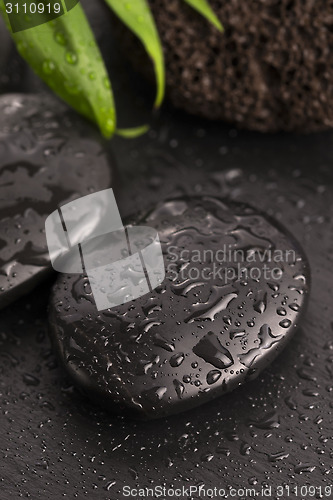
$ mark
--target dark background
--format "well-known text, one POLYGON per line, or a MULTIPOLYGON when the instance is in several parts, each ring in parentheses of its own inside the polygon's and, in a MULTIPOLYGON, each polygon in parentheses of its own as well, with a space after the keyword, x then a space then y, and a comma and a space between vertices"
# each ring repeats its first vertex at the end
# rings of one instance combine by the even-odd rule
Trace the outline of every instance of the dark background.
MULTIPOLYGON (((128 141, 116 138, 110 144, 117 159, 120 183, 118 199, 123 216, 138 211, 169 195, 188 193, 212 193, 249 203, 276 217, 294 234, 303 246, 310 262, 312 274, 312 290, 308 312, 298 332, 284 351, 258 379, 223 397, 196 410, 167 419, 151 422, 135 422, 112 416, 90 403, 70 384, 53 355, 47 333, 47 307, 49 290, 54 278, 31 294, 0 313, 0 453, 0 499, 24 498, 57 500, 61 498, 120 499, 123 486, 151 487, 165 483, 169 487, 204 484, 208 487, 255 487, 259 491, 264 486, 290 485, 333 486, 333 316, 332 312, 333 244, 333 133, 329 132, 312 136, 270 135, 237 131, 230 126, 202 121, 174 110, 166 104, 158 116, 149 115, 154 92, 123 62, 117 42, 107 38, 108 59, 117 98, 120 127, 139 125, 149 118, 151 125, 150 132, 142 138, 128 141)), ((33 91, 42 87, 31 76, 24 90, 33 91)))

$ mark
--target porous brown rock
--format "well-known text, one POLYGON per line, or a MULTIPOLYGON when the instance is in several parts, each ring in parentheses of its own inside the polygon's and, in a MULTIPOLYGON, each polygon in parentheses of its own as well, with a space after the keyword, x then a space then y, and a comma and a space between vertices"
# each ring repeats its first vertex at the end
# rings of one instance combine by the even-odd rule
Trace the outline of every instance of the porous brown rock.
MULTIPOLYGON (((163 45, 166 65, 167 95, 174 105, 191 113, 211 119, 221 119, 243 127, 264 132, 281 130, 306 132, 322 130, 333 126, 333 2, 328 0, 228 0, 210 0, 211 5, 226 29, 223 35, 182 0, 149 0, 163 45)), ((134 38, 128 31, 122 31, 126 52, 136 67, 153 77, 152 66, 134 38)))

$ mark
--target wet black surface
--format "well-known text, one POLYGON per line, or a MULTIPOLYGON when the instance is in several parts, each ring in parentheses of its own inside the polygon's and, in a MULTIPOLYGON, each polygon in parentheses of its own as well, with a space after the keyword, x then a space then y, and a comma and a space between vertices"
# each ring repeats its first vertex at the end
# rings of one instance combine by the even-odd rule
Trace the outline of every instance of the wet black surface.
POLYGON ((46 307, 50 284, 6 311, 1 317, 2 423, 1 447, 3 451, 2 470, 4 495, 29 493, 32 498, 83 497, 113 499, 120 498, 123 485, 149 486, 162 483, 177 485, 203 482, 208 486, 234 486, 238 487, 287 484, 324 486, 332 483, 332 398, 333 384, 332 361, 332 252, 333 244, 332 221, 332 151, 329 146, 333 138, 328 134, 308 138, 246 134, 196 123, 179 114, 174 122, 167 111, 147 137, 131 142, 115 141, 114 145, 123 170, 125 188, 122 195, 123 215, 171 193, 207 192, 226 195, 236 200, 243 200, 275 216, 295 235, 306 251, 312 271, 312 294, 307 313, 299 331, 281 355, 253 382, 191 412, 149 423, 136 423, 113 417, 89 403, 69 384, 54 358, 46 332, 46 307), (150 200, 142 196, 142 184, 150 186, 150 200))
MULTIPOLYGON (((73 275, 60 275, 54 287, 50 302, 50 330, 55 348, 72 379, 98 402, 111 410, 145 419, 161 417, 191 409, 226 393, 255 378, 280 352, 296 331, 307 301, 310 283, 309 269, 305 258, 295 241, 274 221, 247 205, 231 204, 215 197, 181 197, 161 203, 147 214, 134 221, 136 225, 155 227, 162 245, 166 277, 156 289, 133 301, 102 311, 97 310, 88 277, 73 275)), ((121 271, 123 281, 117 286, 112 287, 114 297, 128 293, 125 279, 127 275, 131 287, 139 286, 138 281, 145 283, 146 279, 132 267, 121 271)), ((104 296, 108 283, 106 279, 100 287, 104 296)))
MULTIPOLYGON (((0 320, 1 421, 0 450, 1 498, 26 497, 36 499, 82 498, 119 500, 124 485, 153 487, 164 483, 168 486, 184 486, 204 484, 208 487, 253 487, 260 491, 262 485, 272 485, 272 498, 276 498, 276 487, 285 484, 292 486, 312 485, 318 488, 315 497, 320 498, 319 486, 325 496, 325 486, 332 484, 333 340, 332 286, 333 242, 333 173, 333 134, 329 133, 306 137, 281 135, 267 136, 236 131, 222 125, 199 121, 165 107, 147 136, 131 142, 115 139, 113 145, 123 177, 123 192, 118 198, 123 216, 147 208, 167 196, 208 193, 246 202, 278 219, 300 242, 309 258, 312 274, 312 293, 307 313, 298 332, 281 354, 257 379, 191 412, 152 422, 135 422, 111 416, 93 405, 73 388, 58 365, 48 340, 46 307, 52 282, 48 282, 31 295, 2 312, 0 320)), ((137 98, 129 98, 128 79, 121 76, 119 59, 112 64, 117 78, 115 87, 120 98, 121 126, 141 122, 148 112, 130 112, 143 106, 137 98)), ((141 82, 132 79, 139 90, 141 82)))

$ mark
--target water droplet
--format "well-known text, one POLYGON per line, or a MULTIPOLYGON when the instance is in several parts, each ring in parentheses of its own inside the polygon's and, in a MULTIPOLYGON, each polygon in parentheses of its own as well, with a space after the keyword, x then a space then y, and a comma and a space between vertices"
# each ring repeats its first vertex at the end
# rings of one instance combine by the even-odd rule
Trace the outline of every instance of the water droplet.
POLYGON ((222 445, 219 445, 216 449, 216 453, 226 455, 224 456, 229 456, 231 452, 230 451, 230 450, 222 445))
POLYGON ((232 324, 232 320, 230 316, 223 316, 223 320, 227 325, 231 325, 232 324))
POLYGON ((232 340, 243 337, 245 334, 246 336, 246 331, 242 329, 238 329, 230 332, 230 339, 232 340))
POLYGON ((206 453, 202 455, 201 456, 201 461, 204 462, 210 462, 214 457, 215 456, 211 453, 206 453))
POLYGON ((297 370, 299 377, 305 380, 311 381, 315 381, 316 379, 316 377, 307 369, 303 367, 297 370))
POLYGON ((271 412, 260 420, 258 421, 250 421, 250 423, 259 429, 269 430, 274 428, 278 428, 280 425, 279 418, 275 412, 271 412))
POLYGON ((33 375, 26 373, 24 374, 23 375, 23 380, 26 385, 32 386, 36 386, 40 384, 40 380, 36 377, 33 375))
POLYGON ((291 320, 287 319, 282 320, 279 324, 280 326, 284 328, 288 328, 291 324, 291 320))
POLYGON ((55 39, 58 44, 64 46, 67 44, 67 40, 64 34, 63 33, 58 31, 58 32, 55 33, 55 39))
POLYGON ((295 466, 295 473, 299 474, 308 473, 312 473, 316 468, 316 467, 310 464, 306 463, 300 463, 299 465, 295 466))
POLYGON ((208 332, 208 334, 203 337, 195 347, 194 345, 193 351, 196 355, 200 357, 217 368, 224 369, 230 367, 233 363, 233 359, 229 351, 224 347, 222 345, 216 335, 212 332, 208 332))
POLYGON ((110 81, 108 77, 105 77, 103 80, 104 85, 106 89, 111 89, 111 85, 110 81))
POLYGON ((176 392, 179 399, 181 399, 184 393, 185 389, 184 385, 178 380, 176 378, 173 382, 175 389, 176 392))
POLYGON ((48 59, 43 62, 43 64, 42 69, 45 74, 48 75, 52 74, 55 69, 56 69, 56 65, 55 64, 52 60, 48 59))
POLYGON ((70 81, 65 81, 64 84, 64 86, 67 92, 72 95, 76 95, 80 93, 81 89, 80 86, 70 81))
POLYGON ((68 63, 72 65, 76 64, 78 60, 78 59, 77 55, 73 52, 68 51, 66 54, 65 58, 68 63))
POLYGON ((272 462, 276 462, 282 460, 283 460, 289 457, 289 453, 288 453, 284 451, 278 451, 280 452, 273 453, 268 456, 269 461, 272 462))
POLYGON ((109 117, 105 121, 104 126, 107 131, 111 133, 114 129, 115 122, 114 121, 114 120, 109 117))
POLYGON ((293 398, 290 396, 289 396, 285 398, 285 401, 287 405, 291 410, 295 410, 297 409, 297 405, 293 398))
POLYGON ((263 292, 264 291, 259 291, 257 294, 257 298, 255 303, 254 303, 253 307, 255 311, 261 314, 266 310, 267 304, 267 293, 263 292))
POLYGON ((207 302, 203 303, 199 303, 193 304, 190 308, 191 313, 185 320, 185 322, 190 322, 207 319, 214 321, 216 315, 223 310, 225 310, 233 299, 237 298, 237 294, 234 289, 233 286, 228 284, 220 287, 214 285, 212 288, 212 292, 207 302))
POLYGON ((262 349, 268 349, 274 344, 280 340, 281 336, 274 336, 272 332, 270 327, 265 323, 260 329, 258 336, 260 343, 258 348, 254 348, 249 350, 246 354, 239 355, 239 359, 241 363, 250 368, 256 357, 260 355, 262 349))
POLYGON ((146 399, 154 403, 160 401, 164 396, 167 391, 167 387, 154 387, 150 389, 142 392, 141 395, 143 399, 146 399))
POLYGON ((169 362, 172 367, 179 367, 183 361, 184 361, 185 357, 183 353, 179 353, 172 356, 169 362))
POLYGON ((210 386, 211 385, 217 382, 221 376, 221 372, 218 370, 211 370, 207 375, 207 382, 210 386))
POLYGON ((159 334, 155 334, 153 340, 155 346, 160 347, 166 350, 166 351, 173 352, 175 349, 175 345, 171 342, 164 338, 160 335, 159 334))
POLYGON ((245 456, 245 455, 249 455, 251 450, 251 446, 248 443, 244 442, 241 445, 240 449, 240 453, 245 456))
POLYGON ((147 374, 152 367, 154 362, 145 360, 140 360, 137 365, 136 370, 136 374, 139 375, 143 375, 147 374))

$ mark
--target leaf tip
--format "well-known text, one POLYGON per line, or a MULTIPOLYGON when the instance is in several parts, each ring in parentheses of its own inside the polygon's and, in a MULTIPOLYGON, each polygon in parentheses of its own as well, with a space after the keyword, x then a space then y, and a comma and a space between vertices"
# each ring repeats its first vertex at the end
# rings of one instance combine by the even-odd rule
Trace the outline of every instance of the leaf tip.
POLYGON ((150 127, 146 124, 141 126, 133 128, 123 129, 117 129, 116 131, 116 135, 126 139, 131 139, 139 137, 144 134, 148 132, 148 131, 150 127))
POLYGON ((223 26, 221 22, 217 19, 216 20, 216 26, 218 30, 222 33, 224 33, 224 31, 225 31, 223 26))

